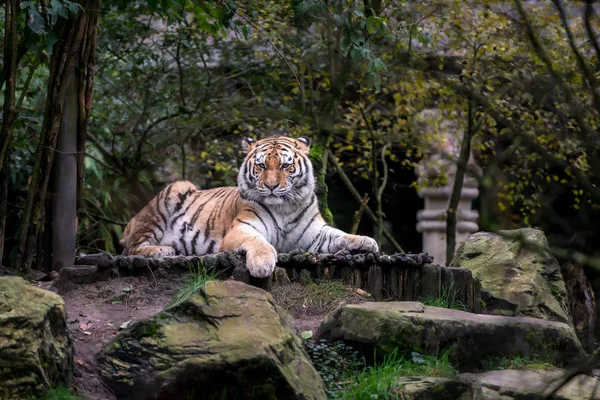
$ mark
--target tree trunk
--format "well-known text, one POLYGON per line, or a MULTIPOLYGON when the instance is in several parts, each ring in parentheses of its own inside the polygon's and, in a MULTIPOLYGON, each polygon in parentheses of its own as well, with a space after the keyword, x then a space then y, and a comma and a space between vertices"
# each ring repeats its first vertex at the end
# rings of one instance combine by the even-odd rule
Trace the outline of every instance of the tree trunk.
MULTIPOLYGON (((17 61, 17 28, 18 4, 17 0, 7 0, 5 8, 4 52, 3 57, 4 61, 2 75, 6 77, 6 88, 4 92, 4 102, 2 116, 2 124, 0 130, 0 169, 2 169, 9 150, 11 128, 15 117, 15 94, 17 61)), ((0 90, 2 87, 2 83, 0 83, 0 90)))
MULTIPOLYGON (((15 268, 23 274, 29 274, 37 233, 42 232, 45 221, 46 196, 51 176, 59 133, 63 117, 63 110, 71 78, 78 78, 79 74, 73 74, 75 64, 79 61, 86 68, 85 91, 83 97, 75 85, 75 97, 79 93, 80 105, 82 97, 85 101, 84 109, 74 115, 79 115, 79 122, 75 125, 78 149, 85 144, 81 131, 85 132, 91 104, 91 91, 93 80, 93 68, 87 68, 93 57, 96 40, 97 22, 100 6, 100 0, 90 0, 81 4, 85 10, 62 24, 51 59, 45 113, 32 177, 18 235, 18 247, 15 268)), ((82 156, 76 165, 76 173, 74 179, 82 178, 82 156)))
POLYGON ((74 264, 76 245, 77 217, 77 195, 78 173, 77 157, 78 139, 78 121, 79 117, 78 108, 78 72, 75 68, 71 75, 66 95, 57 143, 57 148, 53 166, 53 171, 52 220, 52 269, 58 271, 64 266, 69 266, 74 264))
POLYGON ((471 141, 474 132, 473 125, 473 119, 472 100, 469 100, 467 116, 468 120, 468 127, 462 141, 455 176, 453 188, 446 215, 446 265, 450 265, 455 253, 456 241, 457 210, 462 190, 465 173, 469 158, 471 141))

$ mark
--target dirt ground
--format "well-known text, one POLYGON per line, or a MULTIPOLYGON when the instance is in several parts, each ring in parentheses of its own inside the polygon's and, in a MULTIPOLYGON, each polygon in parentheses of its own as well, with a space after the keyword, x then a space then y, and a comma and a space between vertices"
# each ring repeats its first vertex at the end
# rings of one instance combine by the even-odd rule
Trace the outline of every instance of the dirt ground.
POLYGON ((152 316, 164 308, 175 294, 182 278, 123 277, 123 278, 83 285, 75 285, 74 289, 62 295, 66 306, 68 328, 74 343, 75 357, 74 385, 76 391, 86 399, 95 400, 115 400, 114 394, 101 382, 95 357, 102 347, 118 334, 120 327, 124 327, 129 323, 152 316))
MULTIPOLYGON (((126 277, 89 284, 73 285, 73 289, 63 294, 67 313, 68 325, 75 349, 74 389, 84 398, 92 400, 114 400, 115 398, 101 380, 95 358, 103 345, 107 343, 131 322, 150 317, 164 308, 176 293, 186 276, 169 277, 126 277)), ((298 284, 275 287, 272 293, 276 302, 293 315, 298 331, 315 331, 326 314, 342 302, 350 303, 363 302, 367 299, 356 294, 351 289, 340 284, 313 284, 306 286, 298 284)), ((51 282, 37 284, 47 289, 51 287, 51 282)))

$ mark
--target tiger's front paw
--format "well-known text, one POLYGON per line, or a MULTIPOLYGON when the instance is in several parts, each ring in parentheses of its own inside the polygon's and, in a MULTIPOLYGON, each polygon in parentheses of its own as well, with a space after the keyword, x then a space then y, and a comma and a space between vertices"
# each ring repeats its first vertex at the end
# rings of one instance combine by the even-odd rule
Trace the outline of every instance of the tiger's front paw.
POLYGON ((253 277, 263 278, 271 275, 274 271, 277 260, 277 253, 274 247, 269 244, 262 244, 246 251, 246 265, 249 272, 253 277))
POLYGON ((366 236, 352 235, 347 235, 340 238, 342 242, 340 247, 349 251, 352 253, 378 253, 379 249, 376 241, 370 237, 366 236))
POLYGON ((172 256, 176 256, 176 251, 173 247, 169 246, 144 246, 136 249, 132 255, 141 255, 145 257, 152 258, 158 258, 172 256))

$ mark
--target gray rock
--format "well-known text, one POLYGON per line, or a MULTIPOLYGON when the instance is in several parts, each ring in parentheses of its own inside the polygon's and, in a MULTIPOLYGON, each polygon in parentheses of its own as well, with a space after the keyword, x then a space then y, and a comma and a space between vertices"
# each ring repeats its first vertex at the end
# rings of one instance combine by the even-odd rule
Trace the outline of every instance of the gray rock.
POLYGON ((69 385, 73 368, 73 345, 68 333, 63 299, 54 293, 33 286, 19 277, 8 276, 0 278, 0 399, 22 399, 39 398, 52 386, 69 385))
POLYGON ((318 330, 315 339, 342 340, 364 349, 365 355, 372 354, 373 347, 384 354, 396 348, 419 351, 426 354, 434 355, 443 350, 450 349, 452 360, 460 364, 461 368, 472 366, 479 367, 482 359, 495 355, 532 357, 534 355, 552 363, 569 363, 585 354, 572 328, 565 323, 525 317, 512 317, 476 314, 450 309, 427 307, 415 302, 370 302, 361 304, 343 305, 328 315, 318 330))
MULTIPOLYGON (((525 399, 542 399, 562 383, 562 378, 567 371, 556 369, 554 370, 511 370, 493 371, 476 374, 461 374, 459 378, 486 389, 488 393, 496 392, 498 397, 492 398, 525 399)), ((584 375, 578 375, 560 388, 551 399, 564 400, 587 400, 600 398, 600 381, 592 377, 584 375)))
POLYGON ((460 246, 453 261, 450 266, 469 269, 475 278, 480 279, 482 299, 485 303, 485 312, 498 315, 517 316, 526 316, 563 322, 572 323, 567 302, 567 293, 558 262, 550 253, 545 235, 541 231, 529 228, 510 231, 502 231, 498 234, 479 232, 472 235, 460 246), (524 240, 538 249, 523 247, 524 240))
POLYGON ((326 399, 324 385, 308 358, 287 314, 274 305, 271 295, 261 289, 234 281, 212 281, 189 298, 149 319, 135 323, 105 346, 98 357, 102 377, 119 399, 173 399, 177 398, 196 399, 228 398, 285 399, 326 399))
MULTIPOLYGON (((396 395, 400 398, 407 400, 515 400, 519 399, 542 400, 556 387, 561 383, 561 379, 565 372, 564 370, 557 369, 553 370, 506 370, 472 374, 461 374, 455 378, 442 378, 424 377, 398 378, 396 385, 396 395)), ((595 378, 583 375, 578 375, 559 389, 550 399, 557 400, 587 400, 600 398, 600 387, 596 388, 600 382, 595 378)))

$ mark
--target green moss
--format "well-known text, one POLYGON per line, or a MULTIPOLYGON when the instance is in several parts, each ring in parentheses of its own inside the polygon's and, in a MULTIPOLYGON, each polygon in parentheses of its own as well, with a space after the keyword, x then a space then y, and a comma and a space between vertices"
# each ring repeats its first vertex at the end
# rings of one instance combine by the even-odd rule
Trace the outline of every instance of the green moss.
POLYGON ((317 139, 317 140, 311 147, 309 151, 309 157, 315 173, 316 183, 316 192, 319 204, 319 208, 321 215, 327 224, 331 225, 333 222, 333 215, 328 206, 328 189, 325 181, 325 177, 323 171, 323 156, 328 147, 329 135, 324 134, 320 134, 317 139))
POLYGON ((152 337, 156 335, 160 329, 161 325, 154 319, 138 323, 131 332, 131 336, 136 339, 140 340, 146 337, 152 337))

